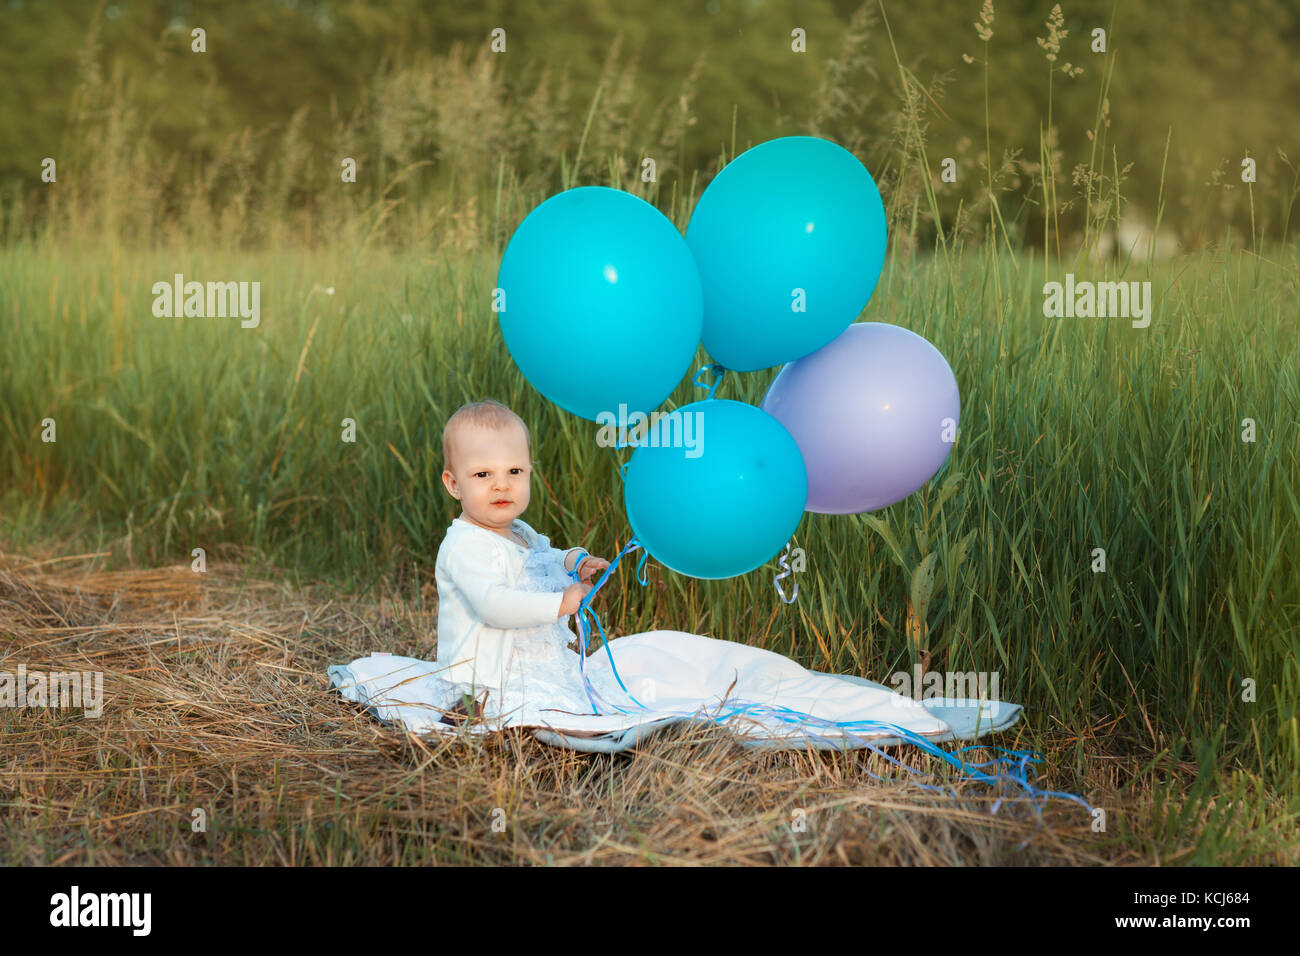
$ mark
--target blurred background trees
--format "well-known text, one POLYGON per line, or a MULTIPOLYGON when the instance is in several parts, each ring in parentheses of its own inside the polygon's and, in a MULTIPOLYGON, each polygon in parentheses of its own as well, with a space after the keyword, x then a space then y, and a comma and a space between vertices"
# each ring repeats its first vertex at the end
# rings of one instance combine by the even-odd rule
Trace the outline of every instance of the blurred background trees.
MULTIPOLYGON (((1130 2, 1070 0, 1062 5, 1064 35, 1055 63, 1044 54, 1051 3, 998 0, 987 46, 977 35, 978 0, 885 3, 851 0, 656 0, 589 0, 461 5, 401 0, 238 0, 209 4, 156 0, 0 0, 0 225, 8 238, 48 226, 159 241, 198 229, 243 243, 314 242, 343 228, 404 242, 480 227, 501 181, 537 201, 575 183, 619 185, 655 201, 696 194, 734 151, 781 135, 820 134, 853 150, 875 175, 894 218, 934 238, 918 146, 947 232, 979 241, 987 215, 984 55, 988 57, 988 131, 1001 209, 1015 238, 1042 245, 1042 143, 1050 143, 1061 232, 1082 231, 1088 185, 1154 216, 1167 137, 1163 216, 1187 246, 1216 241, 1230 227, 1255 233, 1277 239, 1289 225, 1300 155, 1300 5, 1291 0, 1130 2), (1241 181, 1241 160, 1249 155, 1259 164, 1252 196, 1241 181), (358 183, 343 188, 339 173, 343 157, 357 159, 358 183), (58 161, 57 189, 39 180, 44 157, 58 161), (1107 29, 1107 55, 1089 49, 1095 27, 1107 29), (506 54, 487 48, 494 27, 506 30, 506 54), (656 160, 657 183, 640 182, 641 160, 656 160), (206 30, 206 53, 191 53, 191 29, 206 30), (806 31, 807 53, 791 53, 791 30, 806 31), (955 159, 957 182, 941 181, 940 162, 955 159)), ((496 225, 498 234, 528 211, 516 207, 496 225)))

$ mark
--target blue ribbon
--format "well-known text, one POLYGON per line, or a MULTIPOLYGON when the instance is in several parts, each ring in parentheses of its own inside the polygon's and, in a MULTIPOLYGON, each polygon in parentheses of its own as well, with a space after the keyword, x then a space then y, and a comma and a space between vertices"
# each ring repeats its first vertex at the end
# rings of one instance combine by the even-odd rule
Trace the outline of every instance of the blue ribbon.
MULTIPOLYGON (((598 697, 607 709, 604 713, 611 713, 614 709, 624 714, 629 712, 607 702, 594 688, 585 672, 585 666, 590 628, 585 619, 588 614, 595 622, 606 651, 612 673, 625 693, 641 710, 650 710, 632 696, 619 676, 599 618, 590 605, 593 598, 617 567, 623 556, 642 546, 633 537, 605 569, 595 585, 580 602, 578 612, 580 650, 579 655, 580 673, 594 713, 598 715, 602 712, 595 702, 598 697)), ((641 579, 639 568, 638 577, 643 586, 648 585, 648 581, 641 579)), ((646 551, 641 558, 642 567, 648 555, 646 551)))
MULTIPOLYGON (((847 737, 857 741, 884 759, 916 776, 922 776, 921 772, 899 761, 866 738, 867 733, 886 733, 940 759, 963 772, 958 781, 973 781, 991 784, 1016 783, 1034 802, 1034 810, 1040 821, 1043 805, 1052 797, 1072 800, 1092 812, 1093 807, 1080 796, 1068 792, 1037 789, 1028 779, 1028 765, 1042 763, 1042 755, 1034 751, 1019 751, 976 744, 948 753, 918 733, 888 722, 871 720, 833 721, 789 708, 736 698, 725 698, 711 716, 703 706, 693 712, 650 708, 632 695, 618 673, 599 617, 590 606, 595 595, 617 568, 623 556, 642 547, 642 567, 648 555, 634 536, 604 571, 597 582, 580 603, 577 616, 579 624, 579 669, 594 715, 633 712, 608 701, 594 688, 585 670, 590 628, 586 616, 593 620, 605 648, 611 671, 623 691, 637 708, 660 715, 704 717, 721 726, 736 718, 775 718, 784 723, 799 726, 806 737, 835 744, 847 737), (968 763, 960 758, 961 753, 982 748, 999 755, 988 761, 968 763), (837 737, 817 733, 809 727, 841 731, 837 737)), ((957 797, 955 790, 914 781, 920 787, 957 797)), ((1005 794, 994 803, 991 813, 996 814, 1006 798, 1005 794)), ((867 771, 875 780, 882 778, 867 771)), ((642 586, 649 582, 639 577, 642 586)))
POLYGON ((715 363, 703 367, 698 370, 693 378, 693 384, 699 387, 708 389, 708 394, 705 400, 714 399, 716 391, 726 373, 727 369, 720 364, 715 363), (714 372, 717 376, 709 386, 699 381, 700 375, 710 371, 714 372))
POLYGON ((572 571, 567 572, 570 578, 576 582, 580 581, 578 569, 583 560, 591 555, 585 549, 577 548, 579 555, 576 556, 572 571))

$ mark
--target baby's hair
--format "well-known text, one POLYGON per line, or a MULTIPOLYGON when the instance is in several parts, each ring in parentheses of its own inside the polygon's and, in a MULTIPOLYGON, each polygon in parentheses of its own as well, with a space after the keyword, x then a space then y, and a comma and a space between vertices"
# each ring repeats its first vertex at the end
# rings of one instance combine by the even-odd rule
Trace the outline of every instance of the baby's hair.
POLYGON ((451 470, 451 439, 458 429, 471 426, 493 429, 507 428, 512 423, 516 423, 522 428, 531 457, 531 439, 527 425, 518 415, 502 403, 490 399, 462 405, 448 420, 445 425, 442 436, 444 468, 451 470))

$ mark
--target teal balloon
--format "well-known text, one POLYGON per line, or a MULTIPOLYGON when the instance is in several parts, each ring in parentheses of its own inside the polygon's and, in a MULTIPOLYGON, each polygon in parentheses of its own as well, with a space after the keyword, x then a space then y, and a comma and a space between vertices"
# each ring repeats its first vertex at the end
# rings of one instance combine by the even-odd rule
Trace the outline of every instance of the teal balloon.
POLYGON ((886 222, 883 204, 873 177, 853 154, 829 140, 804 135, 769 140, 739 155, 712 180, 698 201, 685 237, 700 271, 704 298, 703 345, 715 362, 735 371, 752 371, 784 364, 820 349, 841 334, 862 312, 878 282, 886 253, 886 222))
POLYGON ((680 231, 653 206, 628 192, 604 187, 580 187, 557 194, 540 204, 523 220, 507 244, 498 273, 500 328, 509 352, 526 379, 547 399, 581 418, 597 421, 603 411, 617 417, 621 403, 628 413, 653 411, 670 395, 695 359, 702 328, 702 295, 697 268, 680 231))
POLYGON ((678 408, 649 428, 624 469, 624 504, 636 538, 656 560, 672 570, 699 579, 721 579, 743 574, 761 566, 782 552, 800 522, 806 503, 808 483, 803 457, 793 437, 772 415, 752 405, 728 400, 708 399, 678 408))

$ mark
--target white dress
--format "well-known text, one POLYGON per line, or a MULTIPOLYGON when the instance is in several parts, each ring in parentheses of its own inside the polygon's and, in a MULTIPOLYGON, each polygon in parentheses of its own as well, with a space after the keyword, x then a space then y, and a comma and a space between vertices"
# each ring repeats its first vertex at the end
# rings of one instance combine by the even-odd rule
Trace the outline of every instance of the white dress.
MULTIPOLYGON (((561 593, 573 582, 564 567, 565 555, 520 520, 511 526, 529 542, 528 547, 457 518, 438 553, 439 659, 435 662, 380 653, 328 668, 331 682, 346 699, 362 703, 381 720, 399 723, 414 733, 460 733, 442 718, 472 688, 487 692, 482 721, 471 721, 464 730, 477 736, 509 726, 526 727, 543 743, 572 749, 610 753, 628 750, 661 728, 686 721, 723 722, 744 746, 783 749, 843 749, 904 743, 922 746, 958 767, 961 760, 934 747, 939 741, 972 740, 1013 725, 1023 708, 1001 701, 955 699, 913 700, 858 676, 815 673, 782 655, 742 643, 679 631, 657 630, 610 639, 607 650, 594 635, 588 659, 581 663, 568 616, 560 618, 561 593), (596 709, 586 693, 580 662, 595 693, 596 709), (611 657, 623 682, 614 676, 611 657)), ((1026 780, 1023 761, 1019 769, 998 774, 1041 796, 1026 780)))
MULTIPOLYGON (((577 646, 579 636, 565 623, 556 620, 554 624, 516 630, 514 634, 512 658, 507 666, 506 682, 497 708, 487 708, 487 715, 512 715, 511 724, 539 726, 563 725, 565 716, 595 713, 583 685, 577 646)), ((534 546, 526 550, 522 575, 516 585, 519 589, 546 593, 562 591, 574 582, 551 550, 536 539, 534 546)), ((601 679, 602 675, 589 675, 597 692, 607 696, 618 687, 601 679)))
MULTIPOLYGON (((433 687, 436 705, 454 706, 463 695, 476 691, 488 721, 517 726, 549 727, 564 724, 564 717, 596 713, 582 683, 576 633, 569 627, 572 615, 558 616, 563 591, 573 583, 563 563, 569 552, 550 547, 549 539, 518 518, 511 527, 529 546, 457 518, 439 550, 437 573, 439 591, 438 662, 445 665, 433 687)), ((617 682, 601 675, 591 675, 594 690, 603 697, 617 689, 617 682)))
POLYGON ((442 716, 474 689, 486 720, 470 724, 469 733, 488 733, 507 726, 528 727, 544 742, 583 750, 622 751, 662 726, 688 720, 721 721, 749 745, 825 749, 902 741, 925 745, 945 740, 971 740, 1016 723, 1022 707, 1005 702, 956 699, 914 700, 860 677, 817 673, 780 654, 743 643, 680 631, 659 630, 610 638, 607 649, 593 633, 587 659, 581 662, 569 616, 559 616, 562 593, 573 581, 565 570, 566 552, 550 547, 549 540, 518 519, 512 526, 528 546, 457 517, 440 547, 436 572, 439 596, 437 661, 377 653, 329 669, 331 681, 346 698, 364 703, 382 720, 398 721, 415 733, 456 731, 442 716), (596 707, 588 697, 580 664, 591 684, 596 707))

